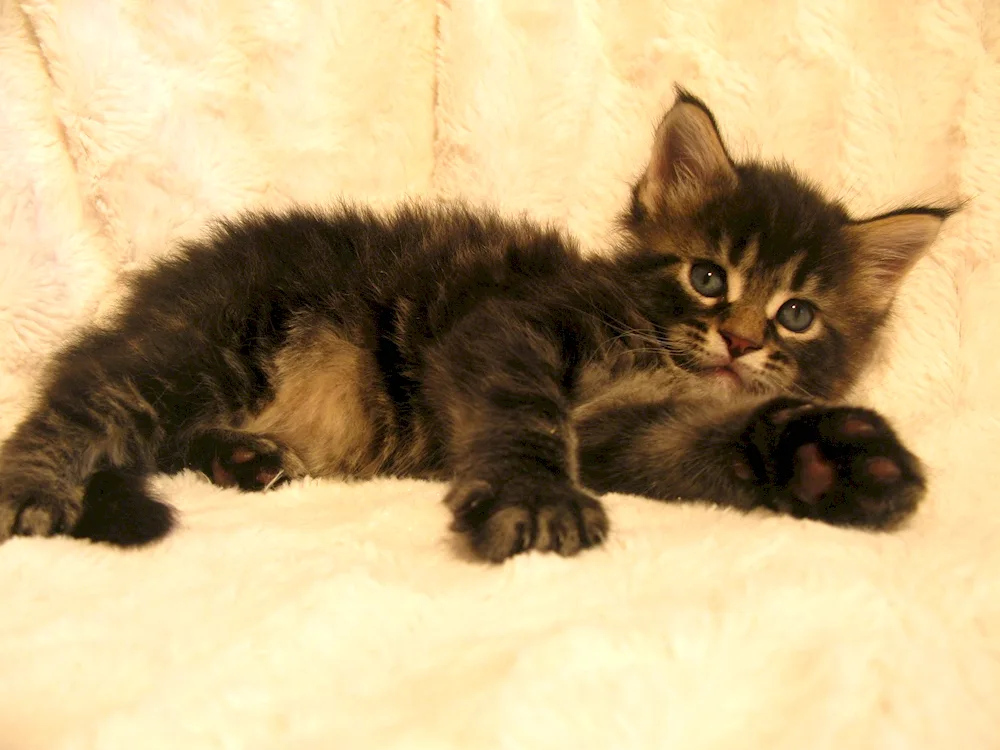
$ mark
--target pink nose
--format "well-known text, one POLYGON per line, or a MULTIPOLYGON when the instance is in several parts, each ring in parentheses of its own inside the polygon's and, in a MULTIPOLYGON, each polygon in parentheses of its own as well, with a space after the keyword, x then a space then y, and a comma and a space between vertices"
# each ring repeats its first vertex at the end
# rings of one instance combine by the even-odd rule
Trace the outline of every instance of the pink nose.
POLYGON ((739 357, 749 352, 759 350, 762 346, 758 343, 723 330, 720 333, 724 340, 731 356, 735 358, 739 357))

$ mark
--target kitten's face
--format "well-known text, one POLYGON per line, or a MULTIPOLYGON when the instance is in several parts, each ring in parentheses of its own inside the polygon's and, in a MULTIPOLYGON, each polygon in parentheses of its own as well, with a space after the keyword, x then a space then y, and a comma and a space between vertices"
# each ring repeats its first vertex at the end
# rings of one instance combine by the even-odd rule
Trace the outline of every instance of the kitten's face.
POLYGON ((843 261, 852 251, 842 229, 848 217, 785 172, 749 167, 738 170, 738 185, 718 192, 692 214, 660 221, 648 216, 641 229, 643 247, 665 261, 660 272, 646 281, 651 282, 650 311, 672 360, 687 372, 721 388, 761 394, 787 392, 816 397, 830 397, 841 393, 867 357, 871 339, 885 314, 850 293, 854 286, 849 266, 843 261))
POLYGON ((720 140, 712 117, 700 102, 683 93, 658 130, 652 161, 635 189, 633 205, 623 221, 633 243, 629 259, 636 277, 640 303, 655 326, 666 355, 694 380, 724 392, 781 393, 817 398, 842 396, 869 360, 900 280, 935 235, 947 211, 914 208, 864 222, 852 221, 840 205, 832 203, 786 168, 732 163, 720 140))

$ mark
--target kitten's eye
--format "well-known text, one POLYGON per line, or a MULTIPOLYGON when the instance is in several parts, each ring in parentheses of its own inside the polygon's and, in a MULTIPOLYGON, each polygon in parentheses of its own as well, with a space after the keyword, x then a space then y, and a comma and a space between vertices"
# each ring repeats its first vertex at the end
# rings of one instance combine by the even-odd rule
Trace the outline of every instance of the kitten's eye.
POLYGON ((790 299, 780 307, 776 315, 776 320, 784 327, 792 332, 801 333, 808 329, 813 323, 815 316, 815 310, 812 304, 804 300, 790 299))
POLYGON ((690 280, 692 285, 697 292, 705 297, 714 298, 722 296, 726 291, 726 273, 724 269, 712 262, 699 262, 692 265, 690 272, 690 280))

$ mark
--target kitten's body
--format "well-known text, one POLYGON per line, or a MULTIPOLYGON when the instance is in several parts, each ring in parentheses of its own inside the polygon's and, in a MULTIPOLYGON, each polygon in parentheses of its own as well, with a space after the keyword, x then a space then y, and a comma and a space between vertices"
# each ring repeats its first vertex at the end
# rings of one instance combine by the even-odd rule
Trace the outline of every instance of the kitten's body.
POLYGON ((614 258, 582 257, 571 240, 556 231, 463 208, 402 208, 387 217, 348 207, 327 215, 301 211, 224 223, 210 239, 140 275, 118 318, 103 330, 89 331, 58 357, 40 405, 14 433, 0 455, 0 540, 11 534, 62 533, 126 543, 143 542, 168 530, 171 513, 145 493, 143 477, 155 470, 200 469, 217 482, 255 490, 304 475, 365 478, 385 474, 454 480, 447 502, 477 553, 495 561, 531 547, 570 553, 599 542, 608 530, 603 507, 585 488, 714 501, 743 508, 763 506, 838 523, 889 528, 913 510, 922 488, 919 466, 878 416, 864 410, 818 406, 843 394, 869 357, 899 279, 935 234, 946 212, 919 208, 859 224, 784 170, 730 163, 705 105, 683 93, 659 129, 656 150, 623 221, 623 246, 614 258), (801 322, 805 304, 816 322, 797 334, 775 321, 801 322))

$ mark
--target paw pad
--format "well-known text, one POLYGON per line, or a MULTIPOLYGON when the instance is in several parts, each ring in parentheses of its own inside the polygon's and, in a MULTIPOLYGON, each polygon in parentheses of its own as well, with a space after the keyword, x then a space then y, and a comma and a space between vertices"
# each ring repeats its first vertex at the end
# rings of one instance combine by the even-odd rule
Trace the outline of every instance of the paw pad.
POLYGON ((247 448, 242 448, 238 447, 231 453, 231 461, 234 463, 246 463, 252 461, 257 455, 255 452, 247 448))
POLYGON ((778 410, 770 415, 770 421, 777 426, 783 426, 792 420, 792 419, 815 409, 812 403, 788 407, 778 410))
POLYGON ((753 477, 753 471, 747 463, 743 461, 737 460, 732 464, 732 471, 737 478, 744 481, 750 481, 753 477))
POLYGON ((874 457, 867 460, 865 467, 869 475, 877 481, 886 484, 890 484, 898 480, 902 476, 902 471, 898 464, 886 457, 874 457))
POLYGON ((281 481, 288 481, 295 477, 304 475, 304 469, 289 451, 275 441, 263 436, 250 435, 233 431, 220 430, 207 433, 192 444, 191 462, 203 471, 216 485, 227 488, 237 487, 245 491, 266 491, 281 481))
POLYGON ((212 482, 222 487, 231 487, 237 484, 236 479, 234 474, 226 470, 217 457, 212 459, 212 482))
POLYGON ((854 416, 850 416, 844 422, 842 426, 842 431, 846 436, 853 437, 859 437, 871 435, 875 435, 878 431, 875 425, 861 418, 854 416))
MULTIPOLYGON (((751 422, 745 438, 753 448, 745 453, 748 457, 758 456, 771 481, 760 487, 768 506, 795 516, 813 518, 835 524, 878 529, 894 528, 914 511, 924 492, 925 485, 919 460, 901 443, 883 417, 877 413, 861 407, 811 406, 781 402, 762 412, 757 422, 751 422)), ((734 475, 740 476, 739 468, 733 467, 734 475)))
POLYGON ((836 478, 836 472, 834 466, 825 460, 816 444, 807 444, 798 448, 795 454, 795 473, 791 485, 792 492, 801 500, 808 503, 813 503, 829 491, 833 485, 836 478))

